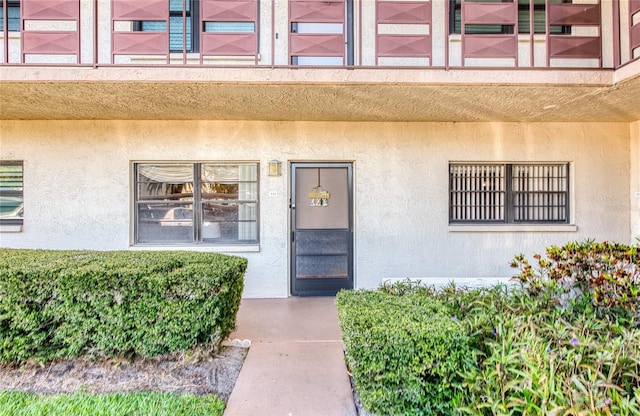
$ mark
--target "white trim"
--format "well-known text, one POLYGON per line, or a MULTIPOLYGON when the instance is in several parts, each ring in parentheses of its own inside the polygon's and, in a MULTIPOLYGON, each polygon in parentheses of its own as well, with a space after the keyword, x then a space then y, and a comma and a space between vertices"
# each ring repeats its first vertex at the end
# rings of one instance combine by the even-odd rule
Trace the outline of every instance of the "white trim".
POLYGON ((516 284, 516 281, 511 280, 511 277, 416 277, 408 278, 382 278, 382 284, 389 284, 407 281, 425 286, 432 286, 438 289, 448 286, 450 283, 454 283, 457 287, 480 288, 487 288, 495 285, 502 284, 510 286, 516 284))
POLYGON ((192 246, 182 245, 137 245, 129 247, 130 250, 135 251, 161 251, 172 250, 181 251, 200 252, 227 253, 260 252, 260 244, 256 245, 196 245, 192 246))
POLYGON ((17 233, 22 232, 22 225, 0 225, 0 233, 17 233))
POLYGON ((525 225, 504 224, 487 225, 489 224, 484 224, 480 225, 448 225, 448 232, 543 232, 547 233, 560 232, 577 232, 578 229, 577 225, 567 224, 569 225, 533 225, 529 224, 525 225))

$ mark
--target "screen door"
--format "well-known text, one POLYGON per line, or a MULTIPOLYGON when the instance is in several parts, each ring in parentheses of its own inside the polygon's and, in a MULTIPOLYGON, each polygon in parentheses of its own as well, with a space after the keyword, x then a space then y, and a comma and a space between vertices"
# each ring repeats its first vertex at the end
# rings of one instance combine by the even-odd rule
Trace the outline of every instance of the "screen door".
POLYGON ((352 188, 352 165, 348 163, 292 163, 291 168, 291 265, 292 275, 291 290, 293 295, 334 295, 341 289, 353 289, 352 188))

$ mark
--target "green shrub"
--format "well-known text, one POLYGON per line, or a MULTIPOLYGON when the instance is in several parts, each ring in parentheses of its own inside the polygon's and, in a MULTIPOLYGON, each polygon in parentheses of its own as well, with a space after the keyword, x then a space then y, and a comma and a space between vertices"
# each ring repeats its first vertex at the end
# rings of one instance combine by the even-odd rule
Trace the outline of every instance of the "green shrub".
POLYGON ((177 252, 110 252, 23 250, 0 249, 0 362, 21 362, 31 359, 46 361, 59 357, 74 357, 87 354, 104 355, 139 355, 145 357, 184 350, 199 344, 217 344, 233 330, 243 288, 243 278, 247 263, 246 259, 209 253, 177 252))
POLYGON ((382 287, 376 292, 341 292, 336 299, 346 347, 346 358, 365 407, 376 415, 453 414, 486 415, 551 415, 640 416, 640 329, 633 325, 635 305, 623 293, 633 287, 637 265, 634 248, 617 245, 587 243, 592 247, 583 246, 587 254, 579 261, 561 247, 553 256, 558 268, 542 263, 543 271, 529 269, 532 285, 496 286, 478 289, 459 288, 452 284, 442 289, 420 286, 408 281, 382 287), (572 268, 576 276, 585 264, 590 264, 594 275, 606 273, 603 264, 616 263, 621 258, 615 269, 628 274, 631 281, 615 286, 615 281, 607 281, 605 289, 587 285, 561 283, 548 277, 572 268), (426 363, 439 363, 436 375, 425 376, 426 363), (597 300, 593 298, 595 289, 600 291, 597 300), (602 248, 607 254, 596 254, 602 248), (605 305, 599 299, 610 299, 605 305))
POLYGON ((472 357, 468 338, 459 322, 449 314, 445 305, 436 299, 423 296, 423 292, 410 290, 399 296, 388 291, 343 291, 338 294, 336 301, 346 349, 346 359, 362 401, 367 410, 379 415, 434 414, 443 415, 455 413, 454 409, 459 405, 459 396, 462 390, 462 378, 459 373, 464 373, 472 357))
POLYGON ((606 242, 599 243, 591 241, 586 241, 582 243, 572 242, 561 247, 551 246, 546 249, 546 259, 537 253, 534 257, 537 264, 533 267, 522 254, 516 256, 511 265, 521 272, 515 276, 532 296, 547 296, 549 300, 560 303, 568 299, 579 299, 584 296, 589 299, 599 314, 638 314, 640 310, 640 256, 638 247, 606 242))
POLYGON ((461 320, 477 351, 478 362, 466 373, 464 405, 458 410, 473 415, 563 415, 567 414, 612 415, 640 415, 640 330, 630 328, 626 319, 617 320, 599 318, 590 302, 572 304, 561 308, 542 297, 532 297, 529 292, 516 287, 509 290, 491 288, 486 290, 462 291, 460 296, 465 298, 467 306, 461 320))

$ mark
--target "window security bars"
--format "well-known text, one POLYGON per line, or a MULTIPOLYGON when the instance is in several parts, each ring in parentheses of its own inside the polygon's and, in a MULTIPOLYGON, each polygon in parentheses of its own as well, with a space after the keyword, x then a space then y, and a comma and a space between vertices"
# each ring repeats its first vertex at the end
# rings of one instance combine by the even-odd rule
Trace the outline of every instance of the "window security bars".
POLYGON ((550 163, 546 164, 465 164, 451 163, 450 167, 449 194, 449 223, 456 223, 569 223, 569 164, 550 163))

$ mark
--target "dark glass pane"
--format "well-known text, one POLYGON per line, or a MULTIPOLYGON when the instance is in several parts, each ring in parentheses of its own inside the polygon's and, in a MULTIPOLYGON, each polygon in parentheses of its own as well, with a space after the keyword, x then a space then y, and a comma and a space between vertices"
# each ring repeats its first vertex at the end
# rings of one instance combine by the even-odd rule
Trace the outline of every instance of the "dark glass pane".
POLYGON ((189 164, 140 164, 137 168, 137 193, 138 200, 164 200, 181 201, 193 199, 193 165, 189 164))
MULTIPOLYGON (((170 16, 170 29, 169 33, 170 39, 170 51, 182 51, 184 43, 185 38, 183 36, 183 18, 180 16, 170 16)), ((186 26, 186 50, 191 52, 192 48, 192 23, 191 19, 187 15, 186 26)))
MULTIPOLYGON (((168 9, 172 12, 182 12, 183 8, 183 0, 170 0, 170 9, 168 9)), ((184 3, 187 12, 189 12, 191 7, 191 0, 185 0, 184 3)))
POLYGON ((16 164, 10 164, 4 165, 0 165, 0 193, 5 193, 9 191, 17 191, 21 192, 23 188, 23 180, 22 165, 16 164))
POLYGON ((4 219, 19 218, 23 218, 23 167, 21 163, 9 163, 5 164, 0 164, 0 218, 4 219))
POLYGON ((506 25, 473 25, 469 24, 465 26, 465 33, 468 34, 513 34, 514 30, 514 26, 506 25))
POLYGON ((257 203, 220 203, 204 202, 202 205, 202 235, 203 239, 212 238, 218 238, 222 240, 233 242, 238 241, 256 241, 258 234, 258 214, 257 203), (219 237, 210 237, 215 235, 219 237))
POLYGON ((350 230, 297 230, 295 239, 296 245, 296 253, 299 255, 346 255, 349 253, 350 235, 350 230))
MULTIPOLYGON (((530 30, 530 0, 518 0, 518 32, 522 34, 527 34, 530 30)), ((541 34, 546 34, 546 23, 545 0, 534 0, 534 33, 541 34)), ((485 28, 468 25, 466 28, 466 34, 498 34, 502 33, 506 34, 513 33, 512 27, 507 25, 503 26, 499 25, 489 25, 485 28)), ((461 33, 461 0, 453 0, 450 2, 451 8, 450 12, 452 17, 450 23, 450 33, 461 33)), ((553 26, 549 29, 551 34, 557 34, 568 33, 568 27, 564 26, 553 26)), ((551 0, 552 3, 561 3, 565 2, 570 3, 570 1, 558 0, 551 0)), ((486 2, 486 0, 470 0, 473 1, 479 1, 486 2)), ((493 2, 499 2, 502 0, 496 0, 493 2)))
POLYGON ((202 164, 202 178, 203 182, 246 182, 257 181, 257 164, 236 165, 206 164, 202 164))
POLYGON ((193 216, 192 205, 188 204, 152 204, 143 203, 138 204, 137 243, 192 243, 194 234, 193 227, 193 216))
POLYGON ((296 256, 296 278, 300 279, 311 278, 348 278, 348 256, 296 256))
POLYGON ((238 191, 239 185, 237 184, 207 183, 203 183, 201 191, 203 200, 238 200, 238 191))
POLYGON ((166 22, 162 21, 141 21, 140 24, 140 29, 141 31, 150 32, 165 32, 166 30, 166 22))
MULTIPOLYGON (((20 9, 18 5, 9 4, 7 11, 7 23, 8 31, 20 31, 20 9)), ((4 30, 4 20, 2 16, 4 16, 4 10, 0 2, 0 31, 4 30)))
POLYGON ((255 26, 254 22, 204 22, 204 31, 207 32, 234 33, 253 33, 255 30, 255 26))

